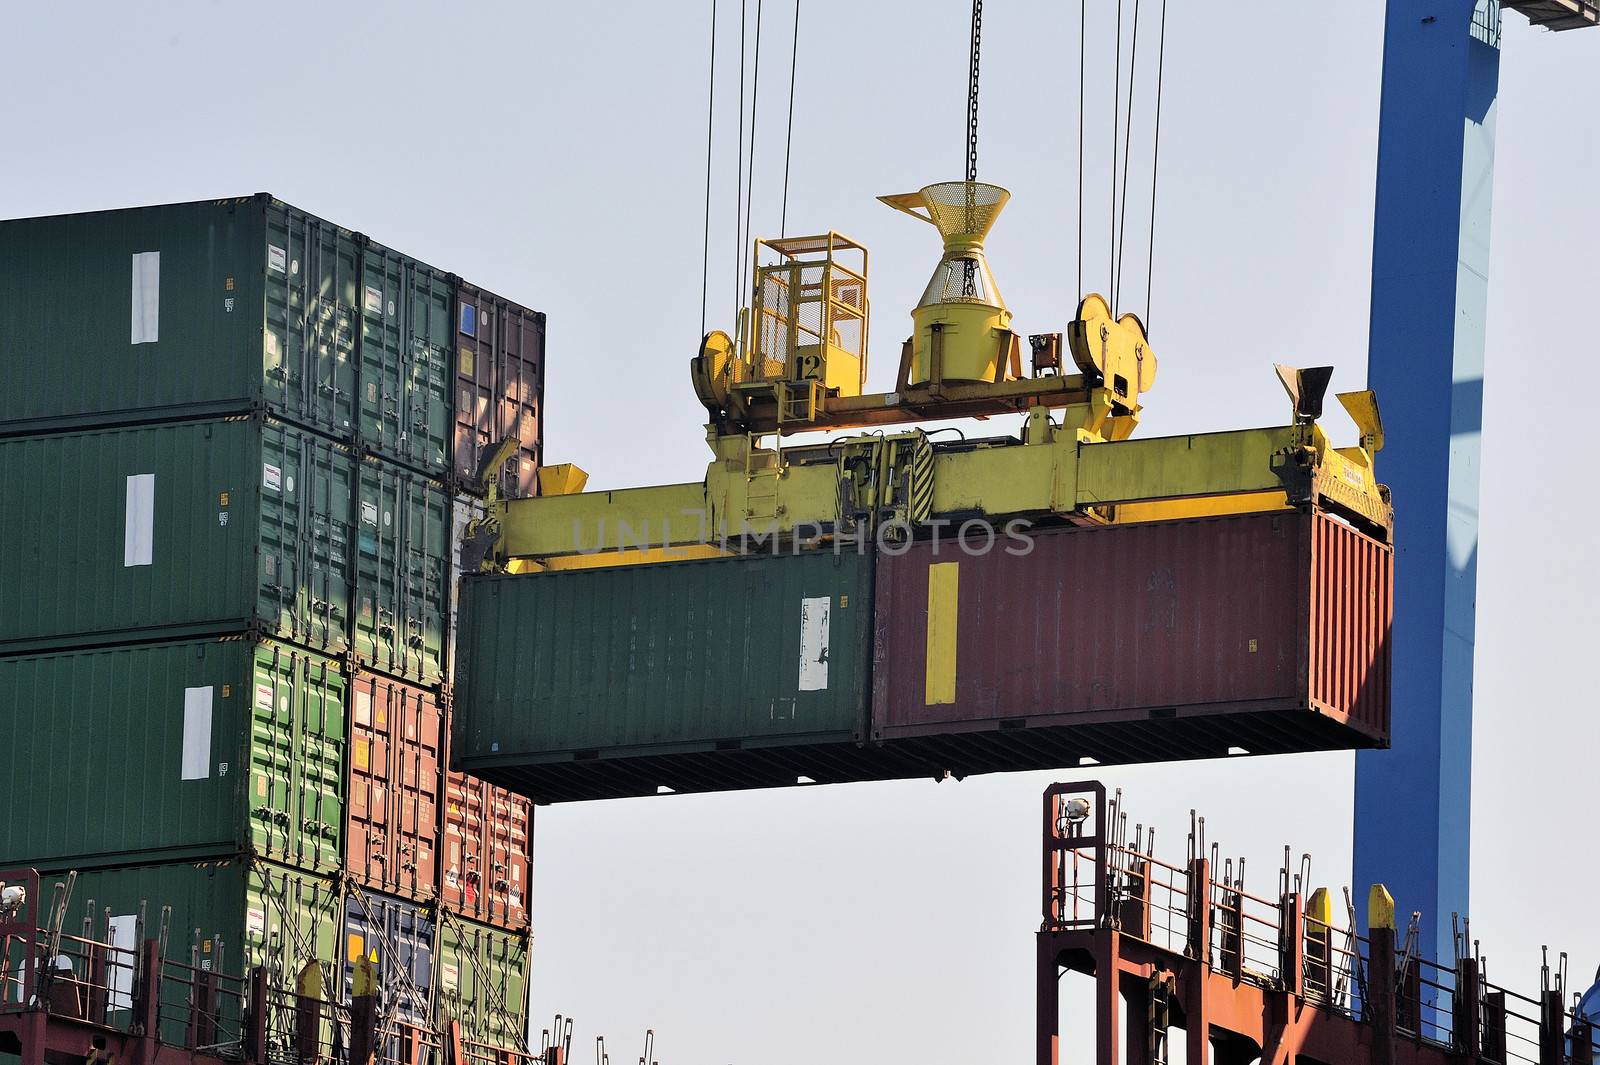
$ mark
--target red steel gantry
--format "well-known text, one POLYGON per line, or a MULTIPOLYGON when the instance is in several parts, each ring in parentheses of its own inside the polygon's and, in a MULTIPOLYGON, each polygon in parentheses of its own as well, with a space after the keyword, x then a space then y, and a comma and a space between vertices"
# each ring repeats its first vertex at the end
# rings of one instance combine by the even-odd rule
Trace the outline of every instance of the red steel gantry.
POLYGON ((1417 917, 1398 944, 1392 899, 1380 885, 1371 892, 1368 936, 1358 935, 1348 893, 1337 921, 1326 890, 1308 895, 1309 859, 1296 874, 1285 857, 1276 902, 1244 891, 1243 862, 1219 864, 1215 847, 1206 854, 1203 820, 1191 828, 1186 867, 1160 862, 1141 826, 1130 841, 1119 797, 1108 803, 1104 785, 1090 782, 1052 785, 1044 796, 1043 924, 1038 935, 1038 1064, 1061 1062, 1061 978, 1068 972, 1095 977, 1095 1065, 1163 1065, 1172 1028, 1182 1029, 1189 1065, 1417 1065, 1594 1064, 1599 1047, 1588 1021, 1565 1008, 1565 971, 1553 981, 1547 964, 1539 998, 1525 997, 1486 982, 1483 960, 1465 933, 1457 935, 1459 960, 1448 966, 1417 957, 1417 917))

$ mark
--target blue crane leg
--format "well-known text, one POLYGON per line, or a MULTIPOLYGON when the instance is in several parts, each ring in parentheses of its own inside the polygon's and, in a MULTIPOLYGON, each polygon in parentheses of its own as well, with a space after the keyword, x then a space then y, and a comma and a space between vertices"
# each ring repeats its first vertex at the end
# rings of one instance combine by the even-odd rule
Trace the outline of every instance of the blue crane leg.
POLYGON ((1356 755, 1354 878, 1363 923, 1365 890, 1375 881, 1390 885, 1400 917, 1421 910, 1422 956, 1450 955, 1451 914, 1468 911, 1472 698, 1482 390, 1499 45, 1498 2, 1389 0, 1386 21, 1377 180, 1368 381, 1386 412, 1387 445, 1379 460, 1379 476, 1393 488, 1396 513, 1396 614, 1393 635, 1393 749, 1356 755))

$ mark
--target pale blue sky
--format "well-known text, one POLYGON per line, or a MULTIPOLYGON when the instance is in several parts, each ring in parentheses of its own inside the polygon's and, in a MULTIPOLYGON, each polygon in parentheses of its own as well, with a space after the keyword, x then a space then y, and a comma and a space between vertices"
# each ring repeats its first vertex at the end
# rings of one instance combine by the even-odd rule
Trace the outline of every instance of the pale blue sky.
MULTIPOLYGON (((268 191, 549 313, 547 456, 588 467, 594 488, 698 478, 706 456, 685 366, 698 341, 708 3, 404 3, 203 3, 14 5, 0 47, 0 216, 22 216, 268 191)), ((666 1062, 1026 1061, 1032 1038, 1038 794, 1054 773, 935 783, 931 781, 547 808, 537 816, 534 1023, 558 1009, 578 1017, 581 1045, 603 1030, 622 1061, 651 1024, 666 1062)), ((1596 703, 1591 686, 1599 591, 1589 454, 1596 369, 1600 32, 1548 35, 1506 18, 1489 324, 1480 565, 1474 923, 1499 980, 1533 987, 1541 942, 1572 949, 1580 974, 1600 963, 1600 927, 1593 919, 1596 703)), ((1284 415, 1272 361, 1336 365, 1335 387, 1359 387, 1364 377, 1382 3, 1232 2, 1171 5, 1152 342, 1163 360, 1143 429, 1163 433, 1264 424, 1284 415)), ((874 383, 885 388, 934 251, 931 234, 873 199, 959 175, 968 3, 803 0, 789 228, 844 230, 872 249, 874 383)), ((1061 328, 1074 301, 1076 5, 1000 0, 987 5, 981 174, 1015 193, 988 246, 995 275, 1024 333, 1061 328)), ((1286 841, 1315 853, 1315 880, 1341 884, 1349 867, 1350 756, 1330 755, 1104 771, 1178 854, 1191 805, 1266 883, 1286 841)), ((754 229, 776 229, 789 0, 768 0, 754 229)), ((733 305, 732 123, 724 122, 715 195, 712 324, 727 326, 733 305)), ((1109 38, 1093 27, 1102 66, 1090 96, 1106 102, 1109 38)), ((1102 213, 1090 238, 1092 277, 1104 272, 1102 213)), ((1386 421, 1405 419, 1405 396, 1381 396, 1386 421)), ((738 4, 720 0, 729 32, 738 4)))

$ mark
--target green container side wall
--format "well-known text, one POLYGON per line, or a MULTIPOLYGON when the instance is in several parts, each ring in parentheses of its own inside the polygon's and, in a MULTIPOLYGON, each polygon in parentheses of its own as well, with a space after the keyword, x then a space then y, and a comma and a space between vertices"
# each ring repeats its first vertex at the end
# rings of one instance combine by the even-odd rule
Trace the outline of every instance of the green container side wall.
POLYGON ((452 509, 450 496, 436 483, 393 464, 369 459, 360 462, 355 571, 356 588, 353 649, 359 660, 373 668, 416 683, 433 684, 443 677, 446 624, 448 620, 452 509))
POLYGON ((182 415, 241 412, 258 406, 346 441, 352 440, 355 397, 355 320, 359 249, 356 235, 274 199, 256 197, 0 222, 0 369, 9 386, 0 395, 0 431, 33 431, 162 419, 182 415), (134 255, 158 252, 155 339, 136 343, 133 331, 134 255))
POLYGON ((439 925, 438 973, 434 983, 436 1018, 441 1028, 452 1019, 459 1021, 466 1040, 506 1047, 522 1047, 527 1037, 530 940, 526 933, 511 933, 446 914, 439 925))
MULTIPOLYGON (((717 740, 754 740, 775 743, 854 739, 866 730, 872 624, 872 565, 869 555, 818 553, 688 562, 465 580, 462 585, 455 707, 455 764, 470 771, 476 758, 502 760, 511 755, 548 756, 587 750, 711 749, 717 740), (820 599, 829 602, 826 687, 801 691, 802 610, 820 599)), ((814 644, 804 650, 813 657, 823 649, 814 644)))
MULTIPOLYGON (((308 959, 322 965, 326 987, 337 987, 337 946, 342 915, 340 894, 335 880, 265 862, 222 861, 211 863, 176 863, 127 867, 80 873, 67 908, 65 928, 77 931, 92 899, 96 933, 105 934, 104 911, 109 908, 113 917, 138 915, 144 903, 144 939, 157 938, 163 907, 171 906, 167 960, 188 965, 191 957, 230 977, 242 978, 253 966, 265 965, 273 976, 273 987, 292 992, 294 976, 308 959)), ((181 1002, 173 999, 163 1011, 162 1038, 182 1045, 185 1019, 181 1002)), ((237 1003, 230 997, 220 1001, 218 1012, 224 1040, 235 1037, 241 1018, 237 1003)), ((46 877, 41 892, 49 892, 49 884, 64 879, 65 870, 56 870, 46 877)))
POLYGON ((454 284, 448 274, 380 245, 370 243, 364 250, 362 269, 360 367, 360 438, 364 449, 441 479, 447 475, 453 428, 453 370, 452 361, 454 284))
POLYGON ((282 423, 259 419, 231 419, 132 427, 0 440, 0 543, 0 586, 9 592, 0 605, 0 652, 115 641, 116 635, 167 630, 170 636, 241 630, 255 623, 268 633, 335 654, 347 647, 350 600, 349 546, 354 460, 348 449, 282 423), (154 475, 149 564, 128 555, 130 476, 154 475))
POLYGON ((227 640, 172 643, 0 659, 0 704, 20 709, 8 729, 11 753, 0 765, 0 789, 12 797, 11 814, 0 825, 0 865, 96 867, 244 851, 292 865, 331 873, 339 868, 343 828, 346 679, 331 659, 275 642, 227 640))
POLYGON ((251 306, 264 306, 265 317, 260 370, 267 406, 284 416, 348 442, 354 440, 356 397, 358 303, 361 256, 360 240, 354 233, 275 200, 264 205, 265 235, 262 264, 249 279, 260 287, 260 298, 251 306))

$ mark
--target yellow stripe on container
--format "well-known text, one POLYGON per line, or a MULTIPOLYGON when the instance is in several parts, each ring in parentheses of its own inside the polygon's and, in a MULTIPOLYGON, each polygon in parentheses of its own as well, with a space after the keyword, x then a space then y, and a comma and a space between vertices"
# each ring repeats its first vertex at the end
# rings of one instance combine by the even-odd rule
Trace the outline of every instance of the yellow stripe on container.
POLYGON ((927 705, 951 704, 955 703, 956 687, 957 615, 959 580, 959 562, 934 563, 928 567, 928 613, 926 634, 925 701, 927 705))

